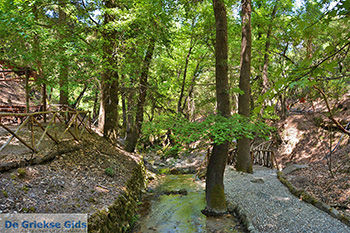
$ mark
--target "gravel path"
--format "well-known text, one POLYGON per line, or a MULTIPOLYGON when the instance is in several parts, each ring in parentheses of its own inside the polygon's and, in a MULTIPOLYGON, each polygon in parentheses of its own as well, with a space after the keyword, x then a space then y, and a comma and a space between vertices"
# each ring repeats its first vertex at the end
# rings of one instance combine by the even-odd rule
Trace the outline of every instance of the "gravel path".
POLYGON ((315 233, 350 233, 350 228, 333 217, 311 205, 301 201, 290 193, 286 187, 277 179, 276 171, 267 168, 259 167, 254 167, 254 174, 245 174, 237 172, 231 167, 228 167, 225 172, 225 189, 228 202, 235 203, 246 211, 247 215, 251 219, 254 226, 259 232, 279 232, 284 233, 289 232, 302 233, 300 232, 315 233))

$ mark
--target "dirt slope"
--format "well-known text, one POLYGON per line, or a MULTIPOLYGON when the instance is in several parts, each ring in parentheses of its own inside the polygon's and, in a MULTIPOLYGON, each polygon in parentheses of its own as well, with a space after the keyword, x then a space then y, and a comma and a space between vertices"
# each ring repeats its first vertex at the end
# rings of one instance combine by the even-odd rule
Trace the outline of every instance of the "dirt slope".
MULTIPOLYGON (((139 160, 132 154, 130 154, 116 147, 97 135, 92 135, 87 134, 79 145, 80 149, 73 153, 66 154, 56 157, 56 159, 46 164, 31 166, 21 169, 13 170, 9 172, 0 173, 0 213, 12 213, 16 212, 23 213, 33 212, 40 213, 93 213, 97 210, 105 209, 114 201, 123 190, 127 180, 129 180, 132 174, 130 172, 136 167, 139 160)), ((72 141, 68 144, 63 145, 64 147, 77 146, 76 142, 72 141)))
POLYGON ((0 105, 12 105, 10 104, 17 105, 25 105, 25 94, 24 83, 20 82, 10 81, 1 81, 0 84, 0 105))
MULTIPOLYGON (((299 111, 295 111, 284 121, 278 124, 280 138, 282 142, 279 146, 277 159, 281 169, 293 163, 308 165, 308 168, 302 169, 288 174, 288 178, 296 187, 304 189, 328 204, 350 214, 350 136, 345 135, 334 127, 328 128, 330 121, 323 112, 327 108, 319 102, 315 112, 308 106, 299 106, 299 111), (330 148, 334 148, 339 141, 339 147, 329 156, 330 148), (301 112, 300 109, 305 109, 301 112)), ((336 118, 341 121, 344 126, 350 121, 350 94, 343 96, 343 100, 336 104, 337 108, 336 118)))

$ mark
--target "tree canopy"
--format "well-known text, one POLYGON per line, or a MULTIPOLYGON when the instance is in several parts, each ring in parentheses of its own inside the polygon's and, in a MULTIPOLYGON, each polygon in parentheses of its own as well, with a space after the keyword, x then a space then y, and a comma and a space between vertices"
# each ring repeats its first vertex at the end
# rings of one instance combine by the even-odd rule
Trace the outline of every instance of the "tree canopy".
MULTIPOLYGON (((241 2, 229 0, 177 1, 159 0, 0 0, 0 63, 3 68, 10 67, 14 69, 26 68, 35 71, 36 81, 30 88, 35 89, 42 88, 43 93, 48 94, 48 102, 64 104, 91 111, 96 125, 106 138, 114 142, 123 137, 128 151, 161 149, 166 156, 174 156, 182 150, 188 149, 190 144, 200 140, 215 146, 246 140, 242 145, 246 153, 241 159, 248 161, 250 140, 260 137, 270 138, 275 120, 283 119, 295 103, 302 100, 312 102, 319 98, 326 102, 329 117, 343 133, 350 133, 333 115, 338 110, 329 101, 335 103, 349 90, 350 62, 349 56, 350 44, 350 1, 313 0, 281 1, 259 0, 241 2), (160 141, 169 140, 171 147, 162 147, 160 141), (216 10, 226 9, 226 13, 218 18, 216 10), (218 28, 218 23, 226 22, 226 29, 218 28), (218 71, 225 81, 219 84, 218 71), (227 30, 225 34, 221 34, 222 30, 227 30)), ((251 171, 248 163, 243 170, 251 171)), ((223 153, 227 154, 227 147, 223 153)))

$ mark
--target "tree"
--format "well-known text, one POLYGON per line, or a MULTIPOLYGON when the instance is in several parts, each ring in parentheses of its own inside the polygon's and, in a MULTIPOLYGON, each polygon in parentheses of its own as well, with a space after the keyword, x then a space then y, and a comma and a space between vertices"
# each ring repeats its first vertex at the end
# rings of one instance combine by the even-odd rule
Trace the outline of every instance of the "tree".
MULTIPOLYGON (((246 117, 250 117, 250 86, 251 64, 251 46, 252 42, 251 37, 251 0, 242 0, 242 32, 241 53, 240 76, 239 88, 245 93, 239 95, 238 108, 238 113, 246 117)), ((236 170, 251 173, 253 172, 251 159, 250 152, 250 139, 244 136, 238 139, 237 146, 237 155, 236 170)))
MULTIPOLYGON (((216 40, 215 47, 216 69, 215 67, 216 83, 217 113, 228 118, 230 115, 230 106, 228 84, 228 68, 227 61, 228 63, 227 23, 226 8, 223 0, 213 0, 213 4, 216 26, 216 40)), ((223 179, 229 146, 229 142, 226 141, 220 144, 214 144, 214 146, 211 154, 209 160, 206 177, 206 208, 203 212, 209 215, 212 214, 216 215, 221 214, 227 211, 224 189, 223 179)))
POLYGON ((69 64, 67 59, 65 55, 65 48, 64 46, 66 38, 65 38, 67 34, 65 28, 66 26, 67 28, 67 16, 64 10, 64 8, 66 4, 64 0, 59 0, 58 3, 58 16, 59 14, 58 20, 59 24, 58 33, 58 40, 60 44, 59 50, 60 54, 59 63, 59 86, 60 92, 59 103, 63 105, 68 105, 69 103, 68 80, 69 68, 69 64))
POLYGON ((146 55, 144 59, 142 73, 141 71, 140 80, 139 93, 138 100, 136 108, 136 114, 134 127, 132 127, 129 131, 127 135, 126 142, 126 147, 125 149, 130 152, 133 152, 135 149, 137 141, 140 136, 143 121, 144 109, 144 105, 146 100, 148 81, 147 83, 148 75, 149 71, 155 46, 155 39, 151 38, 149 45, 147 49, 146 55))
POLYGON ((111 27, 115 18, 111 10, 117 7, 116 1, 112 0, 107 0, 103 2, 105 3, 106 11, 104 14, 104 28, 102 32, 103 48, 103 69, 101 77, 101 100, 100 105, 99 126, 102 130, 105 137, 112 140, 116 139, 118 135, 118 123, 119 119, 118 108, 118 91, 119 87, 118 82, 119 81, 117 69, 116 46, 115 39, 116 41, 116 28, 111 27))

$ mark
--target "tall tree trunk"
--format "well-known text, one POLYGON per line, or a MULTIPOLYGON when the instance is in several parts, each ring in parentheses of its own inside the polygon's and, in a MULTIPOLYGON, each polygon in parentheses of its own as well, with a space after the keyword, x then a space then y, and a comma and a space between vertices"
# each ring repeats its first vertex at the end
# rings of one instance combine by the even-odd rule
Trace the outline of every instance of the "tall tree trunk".
POLYGON ((103 112, 104 113, 102 117, 104 118, 103 123, 103 133, 106 138, 113 140, 117 139, 118 133, 118 124, 119 120, 118 109, 118 75, 115 71, 109 72, 105 71, 102 77, 102 96, 101 100, 102 104, 103 112))
POLYGON ((97 87, 97 91, 96 89, 94 97, 93 112, 93 119, 97 119, 95 118, 97 117, 99 112, 98 102, 99 92, 97 87))
MULTIPOLYGON (((41 90, 42 98, 42 111, 45 112, 47 111, 47 88, 45 83, 43 83, 42 86, 41 90)), ((47 117, 45 113, 43 118, 45 119, 43 119, 45 123, 47 121, 47 117)))
POLYGON ((59 22, 60 30, 58 33, 58 37, 60 41, 60 48, 59 48, 61 55, 60 53, 60 58, 59 63, 60 61, 59 78, 59 86, 60 90, 59 95, 59 103, 63 105, 68 105, 68 73, 69 75, 68 68, 68 62, 64 54, 65 54, 65 50, 63 44, 65 40, 64 28, 66 23, 66 14, 63 9, 62 9, 65 4, 64 0, 59 0, 58 2, 60 6, 59 7, 59 22))
POLYGON ((274 19, 276 15, 277 9, 277 3, 275 3, 273 10, 272 10, 270 23, 269 23, 266 35, 265 49, 264 58, 264 62, 262 74, 263 86, 262 95, 264 95, 267 91, 269 87, 268 73, 269 59, 270 40, 272 29, 273 24, 272 24, 274 19))
MULTIPOLYGON (((217 108, 218 114, 219 114, 225 117, 230 117, 230 109, 228 83, 228 59, 227 26, 227 18, 225 5, 223 0, 213 0, 213 4, 216 26, 216 44, 215 48, 216 66, 216 88, 217 108)), ((208 163, 206 178, 206 208, 203 212, 209 215, 213 214, 215 215, 225 213, 227 209, 225 197, 223 180, 229 146, 229 142, 227 141, 221 144, 214 144, 213 150, 208 163)))
POLYGON ((121 93, 122 103, 122 127, 121 136, 124 138, 126 135, 127 123, 127 117, 126 100, 126 94, 125 90, 121 93))
MULTIPOLYGON (((245 93, 239 95, 238 113, 246 117, 250 117, 250 86, 251 64, 251 5, 251 0, 242 0, 242 32, 241 53, 240 76, 239 88, 245 93)), ((237 155, 236 170, 251 173, 253 172, 251 159, 250 152, 250 141, 247 137, 243 137, 237 141, 237 155)))
POLYGON ((150 43, 147 49, 146 55, 144 59, 142 72, 140 76, 140 80, 139 93, 137 106, 136 111, 135 123, 133 128, 127 136, 126 141, 126 147, 125 149, 130 152, 134 152, 137 142, 137 141, 140 135, 143 121, 144 107, 145 102, 147 93, 147 88, 148 84, 147 82, 149 70, 152 58, 155 45, 155 40, 151 39, 150 43))
POLYGON ((131 130, 132 130, 135 128, 134 123, 135 123, 134 118, 136 110, 136 100, 135 102, 136 96, 136 88, 134 88, 135 82, 134 78, 131 78, 130 83, 131 84, 130 87, 132 87, 128 90, 127 101, 127 111, 126 118, 127 116, 126 135, 126 139, 130 133, 130 135, 132 134, 131 130))
POLYGON ((26 113, 29 113, 30 111, 30 99, 29 92, 30 94, 29 79, 29 71, 30 70, 26 69, 25 74, 25 95, 26 109, 26 113))
MULTIPOLYGON (((37 77, 40 82, 42 82, 41 86, 42 102, 42 106, 41 111, 46 112, 47 108, 47 103, 46 105, 47 99, 47 93, 46 84, 44 78, 42 62, 42 53, 40 45, 40 37, 37 32, 36 34, 35 32, 33 43, 33 50, 36 58, 35 60, 37 72, 37 77)), ((33 13, 36 21, 39 21, 39 14, 38 9, 36 3, 34 3, 33 6, 33 13)), ((46 122, 47 118, 45 113, 43 117, 44 122, 46 122)))
MULTIPOLYGON (((118 100, 119 82, 118 74, 116 70, 117 64, 117 60, 115 56, 116 42, 115 44, 116 30, 105 29, 102 33, 104 43, 103 46, 103 52, 104 70, 101 76, 101 100, 99 122, 99 126, 102 130, 105 137, 111 140, 116 140, 118 135, 118 124, 119 120, 118 109, 118 100)), ((106 9, 112 9, 117 7, 115 0, 106 0, 104 2, 106 9)), ((104 15, 104 25, 108 24, 114 20, 114 17, 108 13, 108 10, 104 15)))

